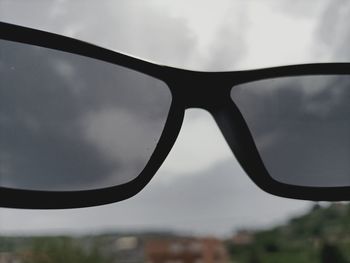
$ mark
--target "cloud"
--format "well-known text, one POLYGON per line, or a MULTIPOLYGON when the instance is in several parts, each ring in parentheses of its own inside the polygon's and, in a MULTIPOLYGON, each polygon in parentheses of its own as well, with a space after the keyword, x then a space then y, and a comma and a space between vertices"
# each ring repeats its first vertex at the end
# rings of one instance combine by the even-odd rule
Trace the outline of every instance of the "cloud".
POLYGON ((137 177, 146 165, 157 144, 163 130, 171 103, 171 95, 167 86, 162 82, 141 73, 107 63, 65 53, 6 41, 0 41, 2 54, 1 81, 1 126, 2 146, 0 151, 2 172, 0 182, 2 186, 24 189, 39 190, 82 190, 113 186, 127 182, 137 177))
POLYGON ((239 62, 246 54, 246 43, 245 38, 247 31, 248 22, 247 15, 247 5, 245 1, 238 1, 222 0, 219 2, 196 0, 192 1, 175 1, 154 0, 157 7, 167 12, 169 17, 174 17, 182 21, 186 21, 187 26, 194 36, 196 40, 196 52, 187 61, 186 68, 208 71, 233 70, 239 62))
POLYGON ((324 61, 329 62, 349 62, 350 58, 350 53, 348 48, 348 44, 350 40, 349 26, 348 19, 350 12, 350 5, 348 1, 338 0, 334 1, 330 1, 325 7, 320 17, 318 26, 315 32, 315 37, 318 42, 319 46, 315 47, 318 53, 318 56, 322 56, 324 61))
POLYGON ((272 177, 279 181, 291 184, 306 186, 349 186, 350 182, 348 176, 350 167, 348 160, 350 152, 348 135, 350 131, 348 116, 350 111, 349 104, 349 89, 350 77, 346 75, 336 76, 310 76, 269 79, 240 85, 232 89, 232 97, 238 106, 249 126, 258 149, 266 167, 272 177))
POLYGON ((243 227, 260 228, 283 222, 292 216, 308 209, 309 202, 298 201, 278 198, 263 192, 254 185, 241 169, 236 167, 231 158, 220 162, 203 172, 190 174, 189 172, 186 176, 166 181, 160 179, 168 174, 159 173, 149 185, 138 195, 128 200, 118 203, 94 208, 54 211, 2 210, 2 221, 0 228, 4 233, 21 233, 63 232, 74 233, 85 232, 139 230, 151 229, 158 230, 168 229, 183 232, 202 235, 214 234, 220 236, 227 236, 233 231, 243 227))
POLYGON ((6 1, 0 2, 0 14, 1 20, 71 36, 102 46, 145 59, 154 60, 160 63, 183 67, 196 51, 196 39, 189 28, 185 21, 174 17, 170 17, 159 9, 146 2, 129 0, 123 1, 101 1, 97 4, 93 1, 51 1, 49 2, 40 0, 33 3, 29 3, 6 1))

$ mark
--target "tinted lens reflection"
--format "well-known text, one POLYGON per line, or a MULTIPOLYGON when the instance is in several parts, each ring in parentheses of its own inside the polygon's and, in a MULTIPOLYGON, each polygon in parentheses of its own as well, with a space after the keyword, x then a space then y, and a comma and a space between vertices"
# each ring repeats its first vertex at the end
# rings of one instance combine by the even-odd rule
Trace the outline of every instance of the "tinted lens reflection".
POLYGON ((171 103, 171 94, 165 83, 142 73, 98 60, 40 47, 0 40, 0 186, 20 189, 41 190, 83 190, 114 186, 128 182, 137 177, 149 160, 155 148, 163 130, 171 103))
POLYGON ((231 90, 231 96, 244 117, 251 132, 260 155, 269 173, 275 180, 289 184, 303 186, 350 186, 350 75, 336 75, 324 76, 309 76, 287 77, 263 80, 236 86, 231 90))

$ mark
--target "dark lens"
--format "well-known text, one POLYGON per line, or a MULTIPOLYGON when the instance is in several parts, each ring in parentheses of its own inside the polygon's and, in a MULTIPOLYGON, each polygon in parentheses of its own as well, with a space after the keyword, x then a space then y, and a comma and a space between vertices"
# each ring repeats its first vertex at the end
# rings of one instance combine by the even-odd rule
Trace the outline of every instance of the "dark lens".
POLYGON ((310 76, 284 77, 264 80, 238 85, 231 90, 231 97, 241 112, 249 128, 264 164, 272 178, 280 182, 295 185, 321 187, 350 186, 350 75, 314 75, 310 76))
POLYGON ((157 79, 130 69, 94 59, 55 50, 7 41, 0 40, 0 186, 19 189, 40 190, 84 190, 115 186, 131 181, 138 176, 148 162, 162 133, 168 114, 171 102, 171 93, 165 83, 157 79))

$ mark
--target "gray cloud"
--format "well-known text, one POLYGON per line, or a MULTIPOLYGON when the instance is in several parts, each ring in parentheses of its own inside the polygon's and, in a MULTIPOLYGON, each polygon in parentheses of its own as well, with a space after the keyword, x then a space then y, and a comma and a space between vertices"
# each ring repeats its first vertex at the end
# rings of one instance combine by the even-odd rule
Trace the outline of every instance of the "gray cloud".
POLYGON ((315 37, 318 42, 320 51, 321 54, 326 57, 328 61, 333 62, 348 62, 350 59, 350 54, 348 46, 350 39, 350 35, 348 19, 350 12, 350 3, 345 0, 337 0, 333 1, 330 1, 324 8, 323 12, 320 17, 318 25, 315 32, 315 37))
POLYGON ((132 180, 142 171, 156 146, 163 129, 171 102, 170 91, 164 83, 141 73, 110 64, 61 52, 0 40, 1 54, 1 107, 1 136, 2 146, 0 152, 2 170, 0 184, 7 187, 37 190, 80 190, 112 186, 132 180))
POLYGON ((196 44, 196 38, 191 32, 185 21, 174 17, 170 17, 165 13, 148 3, 141 1, 127 0, 115 2, 116 1, 100 1, 97 5, 94 0, 84 1, 46 1, 40 0, 33 3, 28 3, 21 1, 4 1, 0 2, 0 14, 1 20, 49 31, 72 36, 102 46, 122 52, 125 52, 146 59, 155 60, 159 63, 168 64, 181 67, 185 67, 191 57, 194 56, 196 44))
POLYGON ((348 118, 350 112, 349 101, 350 93, 349 89, 350 81, 350 76, 306 76, 264 80, 241 85, 233 89, 232 96, 239 107, 249 126, 266 167, 272 176, 279 181, 292 184, 308 186, 350 186, 349 176, 350 168, 348 160, 350 153, 349 135, 350 131, 350 125, 348 118))
POLYGON ((245 31, 248 27, 246 15, 243 7, 242 11, 239 15, 239 18, 232 19, 232 16, 228 16, 224 21, 215 36, 216 41, 213 41, 209 48, 209 54, 208 61, 206 62, 207 66, 206 70, 211 71, 223 71, 234 68, 246 54, 247 50, 245 41, 244 37, 245 31))
POLYGON ((308 209, 310 203, 306 202, 278 198, 263 192, 254 185, 241 169, 237 169, 234 162, 230 159, 218 163, 211 168, 204 172, 188 174, 170 181, 161 180, 166 174, 159 173, 141 193, 131 199, 115 204, 92 208, 63 211, 51 211, 3 210, 2 216, 3 220, 0 226, 5 233, 9 231, 17 233, 34 231, 55 232, 66 232, 71 233, 103 231, 103 229, 113 231, 154 229, 159 230, 169 229, 187 233, 206 235, 210 234, 221 235, 228 235, 233 231, 244 227, 257 228, 264 227, 283 222, 292 216, 308 209), (26 220, 21 224, 21 218, 26 220), (18 218, 14 221, 8 219, 18 218))

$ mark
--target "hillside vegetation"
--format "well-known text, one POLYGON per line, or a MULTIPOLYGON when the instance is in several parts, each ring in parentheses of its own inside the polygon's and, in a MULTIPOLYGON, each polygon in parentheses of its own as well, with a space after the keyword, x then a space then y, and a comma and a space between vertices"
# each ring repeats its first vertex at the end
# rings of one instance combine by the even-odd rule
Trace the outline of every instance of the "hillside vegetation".
POLYGON ((234 244, 229 242, 228 247, 233 262, 242 263, 315 263, 350 263, 350 204, 335 203, 327 207, 322 207, 316 204, 308 214, 291 219, 287 224, 269 230, 257 231, 252 234, 253 238, 251 244, 240 245, 234 244))

